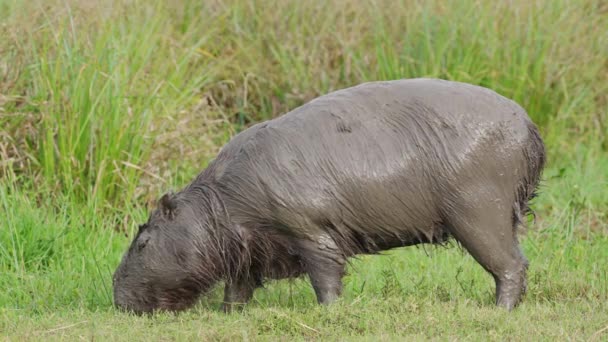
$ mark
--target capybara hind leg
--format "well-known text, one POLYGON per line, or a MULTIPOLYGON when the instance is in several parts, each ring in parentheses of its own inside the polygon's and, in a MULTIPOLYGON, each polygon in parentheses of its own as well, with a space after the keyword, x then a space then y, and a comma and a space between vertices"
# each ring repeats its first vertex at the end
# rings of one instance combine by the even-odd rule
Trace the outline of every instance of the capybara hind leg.
POLYGON ((241 310, 249 301, 252 297, 255 289, 257 287, 256 282, 252 279, 241 280, 227 281, 225 286, 224 293, 224 298, 221 309, 225 312, 231 312, 235 310, 241 310))
POLYGON ((513 227, 512 212, 493 201, 478 201, 475 207, 471 205, 463 205, 455 209, 449 220, 449 227, 453 235, 484 269, 493 275, 496 285, 496 304, 510 311, 519 303, 526 287, 526 271, 528 262, 521 251, 513 227))
POLYGON ((496 286, 496 304, 505 308, 511 310, 518 305, 526 291, 526 269, 527 271, 526 263, 518 261, 511 266, 504 269, 500 275, 494 275, 496 286))

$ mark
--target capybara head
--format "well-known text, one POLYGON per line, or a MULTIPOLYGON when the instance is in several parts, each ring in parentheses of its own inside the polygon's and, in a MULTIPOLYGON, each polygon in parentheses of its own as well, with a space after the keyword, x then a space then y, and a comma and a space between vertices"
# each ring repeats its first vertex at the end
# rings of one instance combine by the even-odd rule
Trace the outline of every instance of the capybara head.
POLYGON ((226 228, 222 205, 208 189, 202 188, 176 195, 165 194, 159 202, 158 208, 150 216, 147 223, 140 225, 139 230, 113 276, 114 302, 118 308, 137 313, 149 313, 155 311, 177 311, 185 309, 194 304, 199 296, 223 277, 227 266, 225 255, 226 249, 225 238, 231 236, 226 228))

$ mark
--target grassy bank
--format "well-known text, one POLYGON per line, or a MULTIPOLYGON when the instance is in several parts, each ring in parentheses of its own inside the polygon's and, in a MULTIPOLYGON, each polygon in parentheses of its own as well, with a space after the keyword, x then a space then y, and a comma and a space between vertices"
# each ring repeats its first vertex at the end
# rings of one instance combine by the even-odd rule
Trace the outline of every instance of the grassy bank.
MULTIPOLYGON (((317 307, 312 289, 306 279, 274 282, 258 292, 245 313, 226 316, 218 311, 222 288, 217 288, 192 311, 178 316, 166 315, 150 318, 129 316, 114 311, 111 306, 111 274, 129 240, 125 235, 112 229, 123 219, 122 215, 100 217, 95 210, 66 201, 55 209, 49 209, 55 200, 34 203, 29 196, 5 185, 0 191, 0 206, 9 219, 0 223, 0 238, 3 243, 0 255, 0 267, 4 272, 0 280, 0 332, 14 339, 68 339, 87 338, 119 340, 146 339, 284 339, 314 338, 336 340, 344 337, 369 339, 382 338, 464 338, 501 340, 506 337, 519 340, 531 337, 548 340, 563 339, 587 340, 593 336, 606 338, 600 331, 608 322, 605 304, 608 299, 608 271, 605 266, 608 255, 608 229, 605 216, 595 209, 607 202, 606 191, 588 182, 592 178, 606 185, 608 159, 585 159, 564 164, 566 171, 550 167, 543 197, 537 203, 539 214, 538 221, 522 239, 524 251, 530 260, 529 290, 522 305, 513 313, 509 314, 493 307, 493 281, 470 256, 456 247, 440 248, 412 248, 393 251, 381 256, 366 256, 354 261, 345 280, 345 294, 338 304, 328 309, 317 307)), ((129 211, 129 217, 136 221, 145 218, 145 209, 129 211)))
POLYGON ((119 339, 178 338, 272 339, 278 337, 337 339, 343 337, 484 338, 606 339, 608 312, 604 307, 608 297, 608 105, 608 35, 608 6, 602 1, 514 1, 502 3, 479 1, 339 1, 324 3, 269 0, 249 1, 106 1, 34 1, 0 0, 0 307, 0 333, 10 339, 85 338, 119 339), (199 172, 231 135, 253 123, 279 115, 320 94, 364 81, 406 77, 438 77, 488 86, 522 104, 540 126, 549 151, 549 163, 540 197, 534 204, 539 219, 521 239, 531 264, 528 294, 522 307, 511 315, 492 308, 493 281, 468 255, 457 249, 411 248, 354 261, 342 301, 330 309, 318 308, 306 280, 273 283, 259 293, 245 314, 226 316, 215 312, 221 296, 218 289, 193 311, 176 317, 136 318, 117 313, 111 307, 111 275, 137 223, 145 219, 151 204, 167 189, 177 189, 199 172))

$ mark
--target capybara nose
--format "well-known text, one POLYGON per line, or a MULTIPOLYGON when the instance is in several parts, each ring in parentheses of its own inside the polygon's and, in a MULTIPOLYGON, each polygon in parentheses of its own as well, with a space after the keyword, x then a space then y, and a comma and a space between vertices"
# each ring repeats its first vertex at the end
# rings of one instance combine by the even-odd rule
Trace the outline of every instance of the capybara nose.
POLYGON ((144 305, 137 301, 133 301, 125 291, 119 289, 115 289, 114 294, 113 306, 117 310, 121 312, 130 313, 138 315, 141 315, 152 310, 152 308, 148 306, 144 305))
POLYGON ((113 303, 114 307, 115 308, 120 311, 124 311, 127 310, 127 306, 122 297, 123 296, 118 295, 116 291, 114 293, 114 299, 113 303))
POLYGON ((133 311, 127 300, 125 293, 121 290, 115 289, 114 292, 114 298, 113 304, 115 308, 116 309, 120 311, 126 312, 129 311, 133 311))

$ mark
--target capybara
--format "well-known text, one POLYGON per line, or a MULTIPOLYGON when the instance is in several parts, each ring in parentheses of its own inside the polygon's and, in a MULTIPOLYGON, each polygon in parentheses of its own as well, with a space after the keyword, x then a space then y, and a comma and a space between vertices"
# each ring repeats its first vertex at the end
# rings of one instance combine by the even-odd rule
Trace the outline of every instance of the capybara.
POLYGON ((113 280, 115 306, 138 313, 183 310, 194 304, 199 296, 221 281, 225 282, 223 310, 230 310, 249 301, 255 289, 267 279, 279 279, 308 274, 319 303, 328 305, 341 295, 345 267, 349 258, 361 254, 374 254, 388 249, 425 243, 442 244, 451 238, 466 249, 481 266, 495 278, 496 304, 510 310, 518 304, 526 288, 527 261, 520 248, 516 234, 526 215, 531 213, 527 202, 534 197, 545 162, 545 149, 538 130, 521 106, 489 89, 459 82, 422 78, 365 83, 321 96, 277 118, 256 124, 234 136, 200 174, 180 192, 164 194, 146 223, 142 225, 116 271, 113 280))

